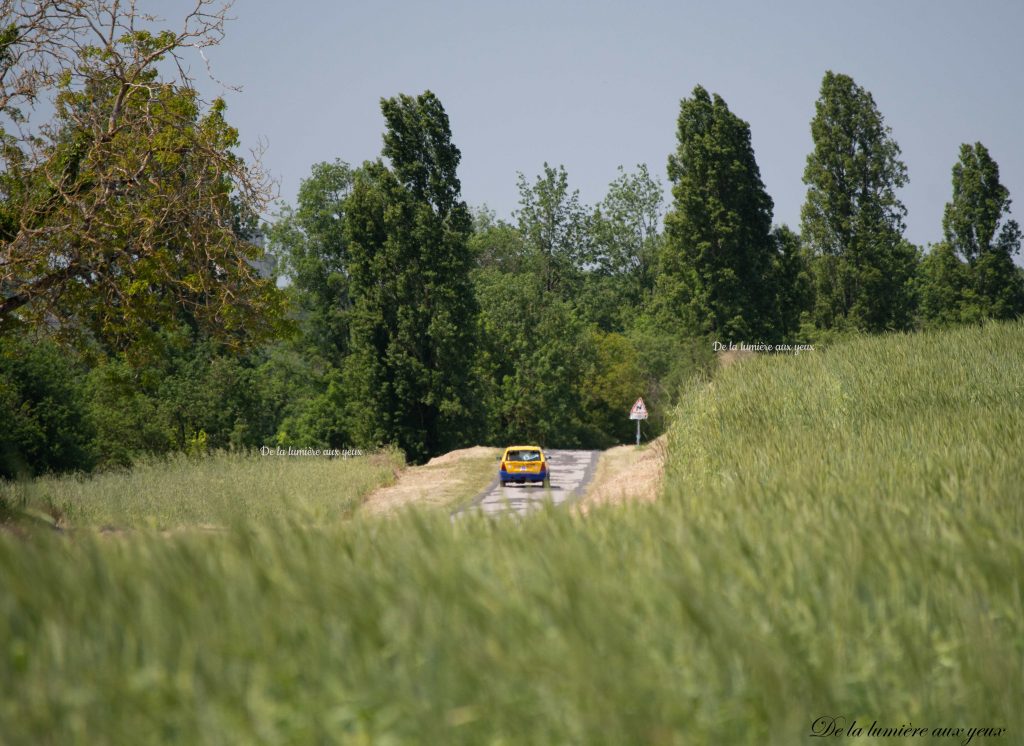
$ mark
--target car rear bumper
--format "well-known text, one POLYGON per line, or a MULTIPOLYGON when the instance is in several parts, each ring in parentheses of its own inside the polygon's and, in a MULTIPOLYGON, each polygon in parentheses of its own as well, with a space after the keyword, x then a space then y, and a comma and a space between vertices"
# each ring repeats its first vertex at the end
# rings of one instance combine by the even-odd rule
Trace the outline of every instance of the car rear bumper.
POLYGON ((517 482, 521 483, 532 482, 541 482, 547 479, 548 475, 547 471, 537 473, 521 472, 509 472, 505 470, 499 470, 499 481, 504 482, 517 482))

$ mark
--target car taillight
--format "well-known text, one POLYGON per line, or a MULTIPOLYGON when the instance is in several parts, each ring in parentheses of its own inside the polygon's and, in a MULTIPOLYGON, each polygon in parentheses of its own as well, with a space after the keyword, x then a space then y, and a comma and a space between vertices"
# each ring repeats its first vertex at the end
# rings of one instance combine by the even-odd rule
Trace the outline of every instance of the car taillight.
POLYGON ((506 464, 503 460, 500 464, 500 470, 504 471, 507 470, 506 465, 506 464))

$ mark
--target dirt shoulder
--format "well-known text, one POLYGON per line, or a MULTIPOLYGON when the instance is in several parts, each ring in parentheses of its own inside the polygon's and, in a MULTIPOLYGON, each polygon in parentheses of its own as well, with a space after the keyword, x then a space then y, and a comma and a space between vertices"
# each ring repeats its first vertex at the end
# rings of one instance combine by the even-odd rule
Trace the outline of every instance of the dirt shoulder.
POLYGON ((663 435, 641 448, 630 445, 614 447, 602 453, 595 476, 585 496, 578 504, 577 509, 584 513, 597 506, 620 504, 633 501, 652 502, 658 498, 662 489, 667 438, 663 435))
POLYGON ((411 506, 452 509, 468 502, 483 490, 495 477, 498 465, 496 459, 501 453, 500 449, 481 446, 476 446, 450 452, 434 458, 425 465, 408 467, 398 473, 396 482, 386 487, 376 489, 367 496, 360 510, 363 515, 387 515, 411 506))

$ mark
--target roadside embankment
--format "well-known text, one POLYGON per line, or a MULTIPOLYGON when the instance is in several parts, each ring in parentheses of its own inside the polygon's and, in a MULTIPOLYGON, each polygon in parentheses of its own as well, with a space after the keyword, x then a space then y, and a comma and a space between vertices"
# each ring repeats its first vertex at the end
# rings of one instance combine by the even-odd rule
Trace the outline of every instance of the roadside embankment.
POLYGON ((483 446, 476 446, 453 451, 436 457, 424 465, 407 467, 398 472, 396 481, 392 484, 378 488, 368 495, 361 508, 362 514, 376 516, 392 514, 402 509, 414 506, 432 508, 454 508, 472 499, 493 479, 497 468, 496 458, 500 455, 500 449, 483 446))
POLYGON ((601 454, 595 477, 586 494, 577 506, 583 514, 598 506, 622 504, 629 502, 653 502, 658 498, 662 490, 666 449, 666 439, 664 435, 643 446, 624 445, 611 448, 601 454))

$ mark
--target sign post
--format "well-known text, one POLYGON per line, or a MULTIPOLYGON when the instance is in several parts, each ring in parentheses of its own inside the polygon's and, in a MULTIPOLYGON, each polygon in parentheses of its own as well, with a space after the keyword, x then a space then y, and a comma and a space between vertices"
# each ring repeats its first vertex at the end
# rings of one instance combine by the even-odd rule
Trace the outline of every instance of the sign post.
POLYGON ((630 413, 630 419, 636 420, 637 424, 636 433, 636 445, 639 446, 640 440, 640 421, 648 418, 648 412, 641 396, 636 401, 632 407, 630 413))

